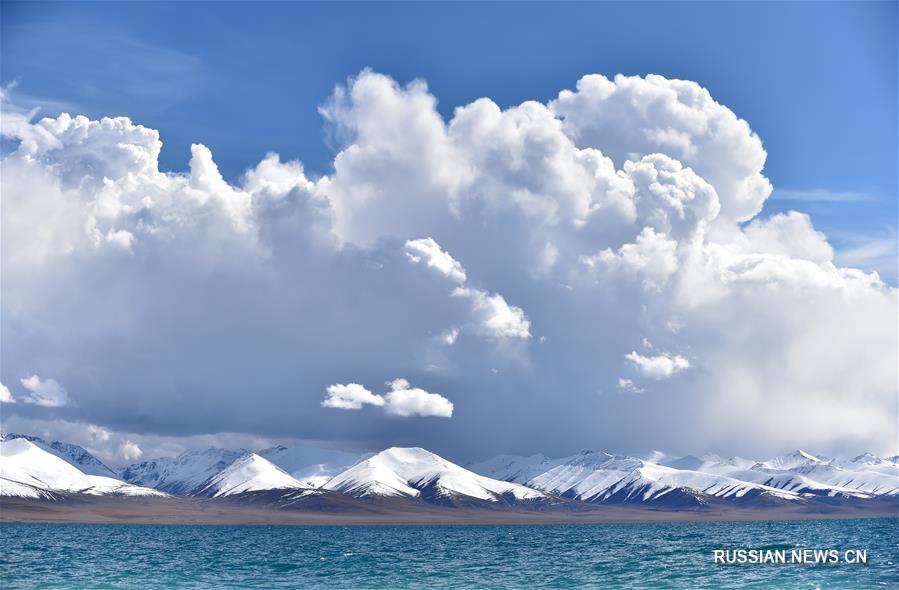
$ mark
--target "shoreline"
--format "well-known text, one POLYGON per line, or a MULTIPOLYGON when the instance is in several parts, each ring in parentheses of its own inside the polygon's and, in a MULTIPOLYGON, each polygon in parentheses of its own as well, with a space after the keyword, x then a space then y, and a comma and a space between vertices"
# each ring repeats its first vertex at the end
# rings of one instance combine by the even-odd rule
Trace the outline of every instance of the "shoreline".
POLYGON ((712 508, 705 510, 659 510, 621 506, 595 506, 574 510, 508 510, 413 505, 409 507, 374 503, 353 511, 334 511, 284 508, 244 504, 239 502, 180 497, 157 499, 94 497, 80 497, 60 502, 11 498, 0 498, 0 523, 68 524, 208 525, 360 526, 479 525, 637 524, 642 523, 783 521, 836 520, 871 518, 899 518, 899 502, 881 502, 868 506, 846 506, 827 511, 805 510, 801 507, 751 508, 712 508))

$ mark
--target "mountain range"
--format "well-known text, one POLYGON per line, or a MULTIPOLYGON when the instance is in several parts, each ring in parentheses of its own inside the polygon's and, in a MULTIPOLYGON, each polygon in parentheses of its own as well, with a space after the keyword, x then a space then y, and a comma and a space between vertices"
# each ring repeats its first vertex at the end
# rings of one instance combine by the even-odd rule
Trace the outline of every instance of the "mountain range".
POLYGON ((658 451, 644 456, 617 455, 599 451, 586 451, 565 457, 503 455, 462 467, 422 448, 389 448, 377 453, 359 454, 307 446, 278 446, 257 451, 214 448, 140 462, 115 471, 78 445, 15 434, 0 437, 0 500, 11 497, 56 502, 83 496, 178 498, 183 497, 221 501, 262 503, 273 506, 338 511, 373 502, 390 502, 397 506, 426 506, 553 511, 589 510, 598 506, 623 506, 668 511, 700 511, 707 508, 736 507, 744 508, 799 507, 825 512, 845 504, 860 505, 886 501, 893 507, 899 500, 899 457, 878 457, 867 453, 848 460, 832 459, 801 451, 761 460, 705 455, 672 456, 658 451))

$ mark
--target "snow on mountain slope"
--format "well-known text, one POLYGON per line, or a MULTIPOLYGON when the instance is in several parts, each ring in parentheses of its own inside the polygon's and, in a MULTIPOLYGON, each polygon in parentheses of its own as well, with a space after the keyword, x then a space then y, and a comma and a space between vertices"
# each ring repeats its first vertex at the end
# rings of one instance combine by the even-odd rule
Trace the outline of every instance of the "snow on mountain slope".
POLYGON ((124 479, 134 484, 150 487, 177 495, 193 495, 211 478, 228 467, 246 452, 211 447, 203 451, 190 451, 173 458, 159 458, 131 465, 123 469, 121 474, 124 479))
POLYGON ((758 462, 748 459, 737 457, 723 458, 714 454, 706 454, 701 456, 688 455, 683 457, 673 458, 669 458, 663 461, 655 461, 654 463, 664 466, 676 469, 684 469, 688 470, 721 475, 726 475, 730 472, 741 469, 748 469, 758 462))
POLYGON ((815 456, 800 449, 785 455, 781 455, 758 464, 764 468, 779 470, 787 470, 812 465, 825 463, 830 460, 828 458, 815 456))
POLYGON ((53 497, 48 492, 68 492, 98 495, 163 496, 166 494, 154 490, 129 484, 113 478, 86 474, 68 462, 24 438, 0 440, 0 495, 39 498, 53 497))
POLYGON ((311 490, 310 486, 295 479, 287 473, 256 453, 248 453, 233 462, 226 468, 209 479, 201 488, 196 491, 195 495, 215 497, 224 497, 253 491, 297 489, 304 490, 311 490))
POLYGON ((358 497, 378 496, 450 498, 459 496, 492 502, 497 502, 502 497, 524 500, 533 500, 545 498, 545 494, 523 486, 493 479, 479 475, 421 448, 400 448, 394 447, 381 452, 360 462, 336 476, 323 487, 358 497))
POLYGON ((280 445, 257 452, 259 455, 285 471, 296 479, 313 487, 321 487, 330 479, 368 456, 360 454, 302 445, 290 447, 280 445))
POLYGON ((731 472, 729 476, 742 481, 754 482, 760 484, 801 494, 810 494, 826 496, 834 496, 841 494, 848 496, 863 498, 871 497, 871 495, 850 488, 834 485, 822 484, 800 474, 791 473, 787 471, 779 471, 764 469, 750 469, 731 472))
POLYGON ((495 479, 524 485, 529 480, 559 464, 564 459, 552 459, 542 454, 537 454, 526 457, 513 455, 500 455, 487 460, 470 464, 466 467, 478 474, 495 479))
POLYGON ((784 499, 796 499, 795 494, 781 490, 720 475, 659 465, 633 457, 616 456, 603 452, 584 452, 562 460, 558 465, 527 481, 527 485, 555 494, 590 502, 621 501, 656 501, 676 490, 686 490, 720 498, 741 498, 749 494, 756 495, 763 494, 784 499))
POLYGON ((866 498, 883 495, 899 495, 899 467, 891 460, 865 454, 848 461, 832 460, 800 450, 761 462, 737 457, 725 458, 712 454, 693 456, 675 457, 656 451, 642 458, 612 455, 602 452, 585 452, 561 459, 549 459, 542 456, 528 457, 501 456, 472 466, 476 471, 489 476, 513 481, 554 494, 594 502, 619 501, 656 501, 678 488, 720 498, 735 499, 763 494, 784 499, 795 499, 799 493, 804 496, 844 496, 866 498))
POLYGON ((48 442, 38 437, 11 433, 5 436, 3 440, 25 439, 46 451, 64 460, 86 474, 120 479, 120 476, 85 449, 78 445, 56 441, 48 442))
MULTIPOLYGON (((881 469, 858 466, 853 469, 842 468, 834 464, 817 464, 800 467, 786 472, 792 474, 799 475, 819 485, 828 486, 837 491, 849 490, 876 496, 884 495, 889 496, 899 495, 899 469, 895 466, 885 466, 881 469)), ((779 473, 775 470, 757 469, 752 470, 765 472, 768 474, 779 473)))

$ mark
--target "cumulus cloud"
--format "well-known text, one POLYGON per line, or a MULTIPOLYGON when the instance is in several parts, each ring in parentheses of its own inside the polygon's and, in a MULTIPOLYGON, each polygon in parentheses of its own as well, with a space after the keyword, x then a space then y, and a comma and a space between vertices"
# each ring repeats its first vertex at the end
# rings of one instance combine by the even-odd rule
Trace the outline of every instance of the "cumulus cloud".
POLYGON ((368 404, 376 406, 384 406, 385 402, 384 398, 373 393, 361 385, 356 383, 351 383, 347 384, 334 384, 327 387, 327 397, 320 403, 324 407, 348 410, 357 410, 362 408, 362 406, 368 404))
POLYGON ((491 337, 500 338, 514 338, 525 339, 530 337, 530 322, 521 308, 508 304, 502 295, 488 293, 478 289, 458 287, 452 291, 452 296, 470 301, 475 315, 478 319, 476 330, 491 337))
POLYGON ((327 398, 320 403, 325 407, 349 410, 359 410, 366 404, 383 407, 388 414, 402 417, 423 416, 452 417, 453 405, 447 398, 435 393, 430 393, 422 389, 412 387, 406 379, 398 378, 388 382, 390 389, 384 396, 375 394, 357 383, 331 385, 327 389, 327 398))
POLYGON ((405 242, 405 253, 410 260, 415 263, 424 261, 427 266, 434 269, 447 278, 457 283, 465 283, 467 279, 465 271, 461 264, 448 253, 441 249, 440 245, 430 237, 413 240, 405 242))
POLYGON ((625 354, 625 358, 631 362, 639 372, 643 375, 657 380, 670 378, 671 376, 687 369, 691 366, 689 362, 685 357, 678 355, 670 355, 665 353, 654 356, 645 356, 635 351, 625 354))
POLYGON ((419 388, 412 387, 408 381, 400 378, 389 383, 391 390, 385 396, 387 413, 403 417, 412 416, 428 416, 451 417, 453 413, 453 404, 447 398, 435 393, 430 393, 419 388))
POLYGON ((563 129, 581 147, 597 147, 619 164, 653 153, 665 154, 689 167, 713 186, 721 200, 721 214, 724 219, 737 221, 749 219, 759 212, 773 188, 762 172, 767 155, 760 139, 751 129, 747 122, 713 99, 708 91, 693 81, 667 79, 656 74, 644 77, 616 75, 612 81, 601 75, 588 75, 578 80, 576 91, 564 90, 550 105, 551 110, 563 120, 563 129))
POLYGON ((120 446, 119 453, 123 460, 130 462, 139 459, 143 454, 143 452, 137 444, 129 440, 125 440, 120 446))
POLYGON ((65 406, 69 403, 67 391, 56 381, 52 379, 43 380, 35 374, 20 380, 21 383, 29 393, 25 400, 26 403, 33 404, 49 408, 53 408, 65 406))
MULTIPOLYGON (((414 263, 425 262, 427 266, 435 269, 443 276, 460 286, 452 290, 451 297, 469 301, 474 319, 472 329, 477 333, 498 339, 513 338, 530 338, 530 322, 521 308, 508 304, 502 295, 490 293, 480 289, 464 286, 468 280, 463 266, 431 238, 406 241, 404 249, 409 260, 414 263)), ((454 327, 443 333, 443 341, 450 345, 454 344, 459 333, 459 328, 454 327)))
POLYGON ((581 261, 590 268, 600 268, 605 276, 619 274, 615 271, 639 277, 644 288, 649 291, 659 291, 664 287, 668 280, 678 269, 677 242, 669 239, 662 233, 658 233, 650 227, 646 227, 637 236, 633 243, 622 244, 616 252, 609 248, 590 256, 582 256, 581 261))
POLYGON ((0 382, 0 403, 15 403, 15 400, 7 386, 0 382))
MULTIPOLYGON (((211 150, 198 143, 186 155, 187 173, 159 169, 160 133, 123 117, 98 119, 66 115, 34 121, 34 113, 11 109, 4 93, 3 134, 14 146, 2 159, 2 306, 4 383, 28 374, 27 403, 4 406, 3 423, 42 414, 123 433, 142 432, 181 441, 227 431, 246 437, 308 436, 361 446, 418 444, 462 457, 502 451, 564 453, 594 446, 631 451, 648 446, 690 452, 762 453, 796 447, 896 451, 897 292, 865 269, 843 267, 825 235, 801 212, 758 216, 771 187, 762 170, 767 154, 749 124, 694 82, 648 77, 586 76, 549 103, 530 101, 504 108, 487 97, 460 106, 444 119, 425 81, 401 82, 365 70, 337 88, 321 109, 339 150, 328 174, 307 173, 302 163, 270 154, 232 183, 223 178, 211 150), (459 410, 452 421, 387 420, 389 414, 447 415, 453 410, 429 393, 406 385, 377 395, 360 385, 336 383, 350 369, 361 383, 378 383, 393 375, 434 378, 459 410), (599 399, 598 391, 644 389, 643 379, 665 379, 665 391, 599 399), (78 394, 78 405, 67 404, 62 385, 36 375, 50 375, 78 394), (382 407, 379 413, 330 412, 326 408, 382 407), (546 423, 565 424, 565 431, 543 434, 546 423), (181 413, 185 398, 202 411, 181 413), (654 348, 636 352, 644 337, 654 348), (688 358, 659 351, 690 351, 688 358)), ((129 433, 102 443, 111 457, 130 439, 148 454, 165 446, 129 433)))

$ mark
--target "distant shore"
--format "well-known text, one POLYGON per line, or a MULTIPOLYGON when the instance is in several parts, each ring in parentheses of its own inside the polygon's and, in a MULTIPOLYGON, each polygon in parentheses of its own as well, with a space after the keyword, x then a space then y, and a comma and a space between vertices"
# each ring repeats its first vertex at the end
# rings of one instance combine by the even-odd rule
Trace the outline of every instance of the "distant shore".
POLYGON ((386 502, 374 502, 362 508, 347 512, 282 508, 272 506, 245 504, 226 500, 182 497, 154 498, 72 496, 65 501, 36 500, 4 497, 0 499, 0 522, 43 523, 172 524, 201 525, 372 525, 550 524, 721 521, 800 520, 899 517, 899 500, 873 502, 863 506, 848 506, 826 511, 789 507, 751 509, 718 507, 700 510, 662 510, 621 506, 596 506, 581 510, 529 510, 428 506, 404 506, 386 502))

